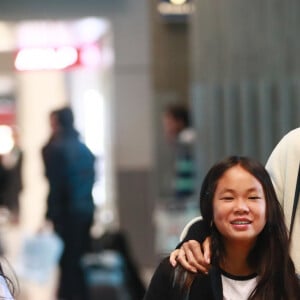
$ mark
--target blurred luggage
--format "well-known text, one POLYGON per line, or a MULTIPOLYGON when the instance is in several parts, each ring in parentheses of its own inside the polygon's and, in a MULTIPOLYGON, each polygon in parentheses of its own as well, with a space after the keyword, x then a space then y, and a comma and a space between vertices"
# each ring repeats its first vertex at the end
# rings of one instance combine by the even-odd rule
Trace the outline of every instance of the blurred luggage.
POLYGON ((44 231, 29 236, 25 236, 22 245, 21 253, 15 268, 19 277, 24 279, 42 284, 43 283, 47 283, 50 279, 58 264, 60 258, 62 254, 64 246, 63 242, 59 236, 55 232, 49 231, 44 231))
POLYGON ((99 299, 100 296, 102 300, 130 300, 126 285, 125 273, 124 266, 124 262, 122 256, 118 252, 110 250, 105 250, 99 253, 90 253, 85 255, 82 261, 85 279, 87 283, 90 300, 99 299))
POLYGON ((128 243, 125 235, 121 232, 107 232, 97 239, 93 240, 92 245, 92 251, 84 256, 82 262, 84 273, 88 288, 91 300, 97 299, 106 300, 140 300, 143 298, 145 291, 145 287, 139 275, 138 269, 131 256, 128 243))

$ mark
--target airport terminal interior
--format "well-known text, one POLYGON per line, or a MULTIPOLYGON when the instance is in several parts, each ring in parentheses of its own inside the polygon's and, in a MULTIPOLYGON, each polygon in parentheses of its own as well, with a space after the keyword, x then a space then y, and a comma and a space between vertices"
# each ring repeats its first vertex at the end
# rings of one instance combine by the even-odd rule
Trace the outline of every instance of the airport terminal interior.
POLYGON ((1 202, 0 213, 0 243, 7 271, 14 273, 18 283, 17 300, 55 300, 59 275, 58 258, 54 256, 49 263, 53 268, 39 273, 39 266, 29 265, 37 271, 29 272, 24 261, 24 254, 39 257, 40 251, 33 245, 27 249, 24 245, 42 232, 49 188, 40 151, 49 139, 51 129, 49 119, 51 111, 68 105, 73 110, 75 127, 81 139, 95 156, 95 182, 93 188, 95 211, 91 233, 94 249, 86 259, 86 265, 95 259, 100 266, 103 259, 104 267, 94 279, 107 286, 112 285, 113 296, 97 295, 95 299, 135 300, 116 287, 122 285, 125 279, 102 271, 112 265, 117 268, 119 256, 104 247, 111 244, 111 238, 120 237, 125 245, 127 255, 145 289, 158 262, 178 245, 182 229, 191 219, 200 215, 197 193, 201 179, 213 162, 229 154, 241 154, 255 157, 264 163, 274 146, 285 133, 300 125, 300 64, 299 55, 300 43, 298 37, 300 6, 297 1, 289 1, 276 5, 275 1, 266 1, 265 5, 258 1, 174 0, 87 0, 83 2, 66 0, 39 1, 1 0, 0 7, 0 149, 1 163, 17 147, 19 152, 7 164, 9 169, 22 153, 21 186, 15 186, 20 207, 17 213, 1 202), (192 194, 184 198, 175 198, 173 192, 174 145, 170 144, 165 136, 163 119, 164 109, 171 103, 187 106, 194 135, 193 151, 196 186, 192 194))

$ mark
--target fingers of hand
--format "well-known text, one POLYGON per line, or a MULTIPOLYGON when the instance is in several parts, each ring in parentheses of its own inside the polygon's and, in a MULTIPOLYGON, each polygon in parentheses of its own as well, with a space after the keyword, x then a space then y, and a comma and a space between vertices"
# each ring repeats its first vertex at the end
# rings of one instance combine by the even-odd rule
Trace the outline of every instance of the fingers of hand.
POLYGON ((200 242, 198 242, 194 240, 191 240, 183 244, 181 249, 184 251, 185 256, 185 260, 180 260, 180 264, 182 261, 182 266, 186 267, 189 270, 193 272, 196 270, 202 273, 207 273, 209 268, 209 265, 205 259, 203 252, 199 243, 200 242))
POLYGON ((180 251, 181 250, 177 249, 175 250, 172 252, 171 252, 169 260, 172 266, 175 267, 177 264, 177 258, 180 251))
POLYGON ((203 253, 205 260, 207 264, 210 264, 211 252, 211 238, 209 237, 207 237, 203 243, 202 245, 203 253))
POLYGON ((185 269, 194 273, 198 272, 197 271, 197 269, 192 265, 190 263, 186 254, 186 251, 181 247, 177 257, 177 262, 185 269))

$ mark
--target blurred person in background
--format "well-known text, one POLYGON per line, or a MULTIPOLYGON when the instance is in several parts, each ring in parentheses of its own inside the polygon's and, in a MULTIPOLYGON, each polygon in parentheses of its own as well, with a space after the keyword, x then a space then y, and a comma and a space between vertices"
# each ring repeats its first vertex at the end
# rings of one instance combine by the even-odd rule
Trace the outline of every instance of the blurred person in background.
POLYGON ((88 295, 81 264, 81 257, 89 250, 90 242, 90 229, 92 225, 94 212, 94 205, 92 195, 92 190, 95 178, 94 156, 84 143, 80 141, 79 135, 73 124, 74 120, 72 110, 68 107, 53 111, 50 115, 50 124, 52 131, 49 141, 42 149, 42 155, 45 168, 45 173, 49 183, 49 191, 47 203, 46 219, 52 223, 55 231, 62 239, 64 243, 64 250, 60 262, 60 279, 58 293, 58 298, 65 300, 88 300, 88 295))
POLYGON ((19 223, 20 205, 19 197, 23 187, 22 178, 23 152, 19 145, 19 140, 18 131, 16 127, 11 127, 12 131, 12 136, 14 144, 12 149, 7 153, 2 156, 2 163, 6 171, 6 177, 5 188, 3 194, 4 206, 9 210, 10 216, 10 220, 14 223, 19 223))
POLYGON ((165 107, 163 114, 163 127, 166 139, 173 149, 174 150, 173 177, 171 180, 171 185, 172 195, 176 202, 181 202, 186 200, 193 196, 195 192, 195 171, 194 150, 195 132, 190 125, 190 118, 188 110, 184 105, 175 103, 176 104, 170 104, 165 107))
POLYGON ((6 186, 7 178, 7 171, 5 167, 3 165, 3 156, 4 155, 0 154, 0 205, 3 206, 5 205, 4 194, 6 186))
POLYGON ((3 132, 2 141, 2 146, 3 150, 7 149, 1 153, 0 160, 0 203, 3 208, 8 210, 9 216, 8 214, 9 219, 13 224, 17 224, 19 220, 19 211, 20 207, 19 200, 19 196, 23 186, 22 183, 22 175, 23 153, 19 145, 18 140, 18 132, 16 127, 12 126, 2 126, 2 134, 3 132), (8 144, 6 146, 3 144, 8 144))

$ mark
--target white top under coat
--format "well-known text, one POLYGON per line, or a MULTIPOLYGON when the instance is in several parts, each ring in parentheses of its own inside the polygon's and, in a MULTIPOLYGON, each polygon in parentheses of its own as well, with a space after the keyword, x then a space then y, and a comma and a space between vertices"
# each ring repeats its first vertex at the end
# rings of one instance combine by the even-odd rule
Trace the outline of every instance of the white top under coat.
POLYGON ((10 300, 14 300, 13 296, 11 294, 11 292, 10 292, 6 282, 3 276, 0 276, 0 299, 3 300, 1 299, 10 300))

